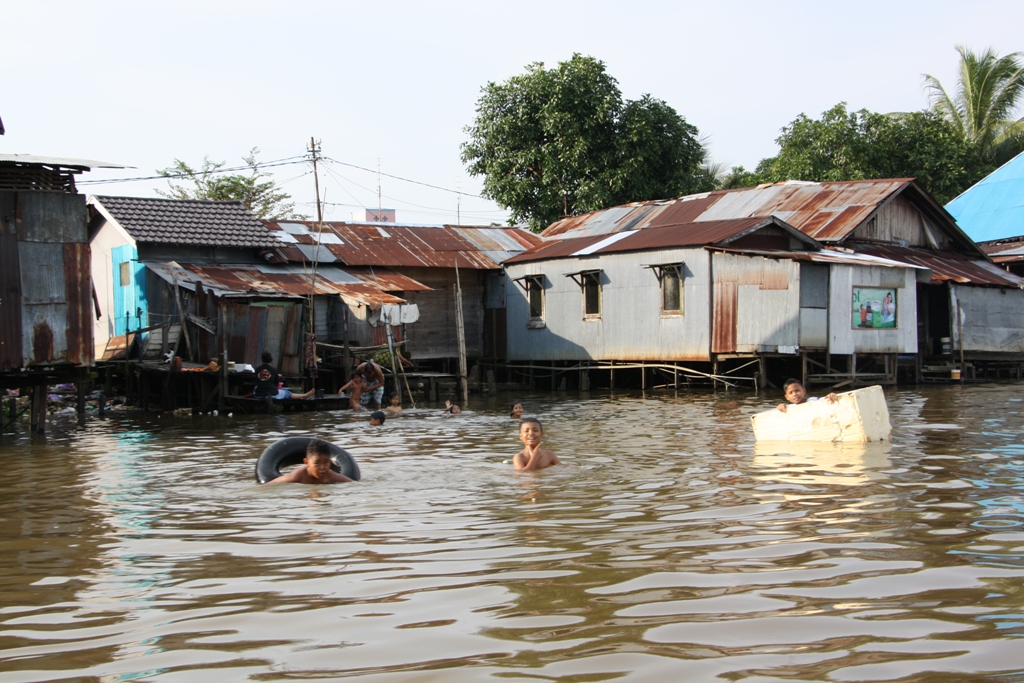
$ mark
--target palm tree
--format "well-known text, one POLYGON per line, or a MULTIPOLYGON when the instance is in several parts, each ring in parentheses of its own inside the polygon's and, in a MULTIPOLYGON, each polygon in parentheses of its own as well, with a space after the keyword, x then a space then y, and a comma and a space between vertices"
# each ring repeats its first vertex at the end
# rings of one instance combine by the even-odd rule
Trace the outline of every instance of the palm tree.
POLYGON ((1000 57, 990 48, 979 54, 959 45, 955 47, 960 55, 959 81, 955 93, 951 96, 936 77, 924 73, 925 87, 929 92, 932 109, 951 122, 965 139, 977 145, 984 161, 999 165, 1024 149, 1024 118, 1015 120, 1013 116, 1019 100, 1024 94, 1024 70, 1019 59, 1023 53, 1016 52, 1000 57))

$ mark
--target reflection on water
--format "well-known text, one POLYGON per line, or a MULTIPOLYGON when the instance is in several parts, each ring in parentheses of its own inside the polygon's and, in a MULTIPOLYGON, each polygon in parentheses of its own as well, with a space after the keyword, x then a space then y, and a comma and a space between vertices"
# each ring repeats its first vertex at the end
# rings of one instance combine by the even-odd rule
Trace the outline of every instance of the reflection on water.
POLYGON ((1021 680, 1024 676, 1022 580, 1024 576, 1024 415, 1016 384, 889 392, 893 444, 755 445, 749 415, 776 404, 778 397, 742 394, 526 396, 527 411, 544 419, 546 442, 568 465, 539 473, 514 473, 506 461, 520 448, 506 395, 482 401, 461 416, 443 417, 438 407, 410 409, 379 429, 348 413, 222 418, 115 417, 80 430, 56 427, 44 442, 5 436, 0 449, 8 474, 0 487, 0 681, 303 680, 358 676, 370 681, 597 680, 891 681, 1021 680), (259 451, 279 438, 311 432, 347 447, 359 459, 362 482, 334 487, 256 487, 252 470, 259 451))

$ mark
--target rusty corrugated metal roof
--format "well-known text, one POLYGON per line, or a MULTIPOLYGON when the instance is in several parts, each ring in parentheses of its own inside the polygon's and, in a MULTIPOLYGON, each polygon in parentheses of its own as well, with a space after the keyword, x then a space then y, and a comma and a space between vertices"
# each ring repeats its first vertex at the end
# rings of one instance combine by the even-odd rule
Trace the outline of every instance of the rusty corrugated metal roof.
MULTIPOLYGON (((769 227, 776 228, 813 248, 821 248, 817 243, 776 217, 759 217, 711 221, 645 228, 607 234, 592 234, 581 237, 565 238, 545 243, 528 252, 509 259, 506 263, 518 263, 581 255, 694 246, 723 245, 752 232, 769 227)), ((629 217, 626 213, 620 217, 629 217)))
POLYGON ((777 216, 810 237, 823 241, 838 241, 843 239, 887 201, 914 183, 912 178, 817 183, 813 182, 795 181, 701 194, 675 199, 634 203, 562 220, 551 225, 542 235, 547 238, 611 233, 629 229, 643 229, 690 223, 756 217, 777 216))
POLYGON ((912 264, 932 271, 931 282, 938 283, 949 281, 982 285, 1005 286, 1024 288, 1024 280, 985 260, 950 251, 939 252, 916 247, 904 247, 867 243, 863 244, 857 243, 856 248, 857 252, 881 257, 912 264))
POLYGON ((497 269, 502 261, 542 241, 539 237, 521 228, 442 226, 435 227, 335 222, 324 222, 322 232, 315 221, 265 221, 270 233, 282 243, 276 248, 282 256, 292 262, 309 261, 319 241, 320 247, 320 262, 332 261, 324 256, 325 251, 342 264, 356 266, 425 267, 484 269, 497 269))
MULTIPOLYGON (((293 298, 309 296, 312 277, 302 266, 180 264, 173 262, 145 262, 146 266, 165 280, 194 291, 199 281, 205 289, 214 291, 217 295, 230 297, 249 296, 293 298)), ((384 269, 374 269, 374 275, 363 269, 342 270, 332 266, 318 268, 312 290, 315 295, 338 295, 348 300, 365 304, 400 304, 406 300, 387 292, 430 290, 427 286, 412 279, 384 269)))

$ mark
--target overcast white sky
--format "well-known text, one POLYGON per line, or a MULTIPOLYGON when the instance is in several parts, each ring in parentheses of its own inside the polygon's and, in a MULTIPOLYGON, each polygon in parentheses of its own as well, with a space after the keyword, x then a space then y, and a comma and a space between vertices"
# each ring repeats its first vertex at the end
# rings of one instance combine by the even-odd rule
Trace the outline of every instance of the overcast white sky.
MULTIPOLYGON (((508 79, 536 60, 552 66, 577 52, 603 60, 628 100, 648 93, 667 102, 709 138, 712 159, 749 168, 776 152, 778 130, 802 112, 815 117, 839 101, 881 112, 917 110, 927 106, 921 73, 932 73, 949 86, 955 82, 956 44, 1008 53, 1024 49, 1024 3, 1019 0, 819 2, 776 0, 771 2, 541 1, 344 2, 224 0, 145 2, 0 0, 0 116, 8 132, 0 140, 0 152, 86 158, 123 163, 136 169, 92 171, 79 178, 91 181, 150 175, 179 158, 197 166, 205 155, 234 166, 255 145, 263 162, 302 157, 311 135, 321 140, 326 163, 320 180, 328 220, 349 220, 358 207, 377 207, 378 162, 383 173, 450 190, 381 177, 382 206, 397 209, 399 223, 456 223, 458 208, 464 225, 506 221, 508 213, 477 195, 482 181, 467 174, 458 156, 484 83, 508 79)), ((313 178, 308 163, 272 169, 303 212, 315 216, 313 178)), ((151 196, 166 180, 79 184, 89 194, 151 196)))

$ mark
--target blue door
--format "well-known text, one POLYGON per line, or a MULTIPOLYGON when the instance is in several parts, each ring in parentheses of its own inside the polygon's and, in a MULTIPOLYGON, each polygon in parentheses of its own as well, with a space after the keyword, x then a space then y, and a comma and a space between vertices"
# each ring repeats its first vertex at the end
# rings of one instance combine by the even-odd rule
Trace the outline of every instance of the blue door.
POLYGON ((111 249, 113 272, 113 294, 115 334, 120 335, 148 326, 148 319, 145 290, 144 266, 138 262, 138 253, 134 245, 122 245, 111 249))

